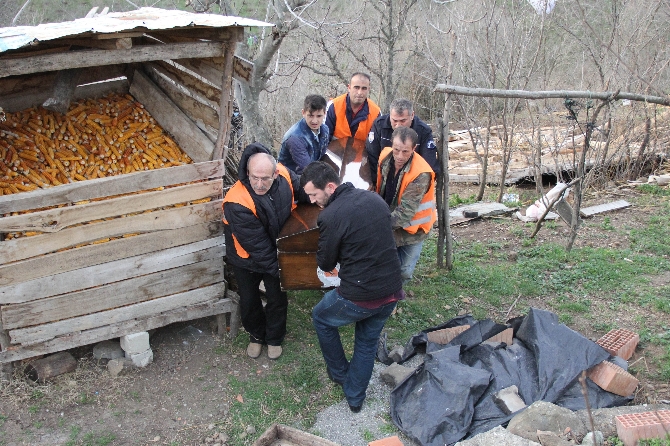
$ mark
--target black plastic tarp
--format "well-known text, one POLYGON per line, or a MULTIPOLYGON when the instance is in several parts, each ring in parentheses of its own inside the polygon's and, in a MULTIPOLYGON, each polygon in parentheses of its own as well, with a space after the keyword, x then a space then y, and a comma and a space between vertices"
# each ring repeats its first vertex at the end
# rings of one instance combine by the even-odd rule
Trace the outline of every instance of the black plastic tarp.
MULTIPOLYGON (((586 405, 578 379, 582 372, 612 357, 602 347, 559 322, 556 315, 544 310, 530 309, 528 315, 508 322, 514 329, 514 344, 509 346, 503 343, 482 342, 507 328, 490 320, 476 321, 470 316, 459 317, 437 327, 432 327, 414 336, 408 342, 401 362, 414 355, 418 349, 425 348, 426 354, 422 365, 392 391, 390 404, 392 420, 400 430, 423 446, 450 445, 508 422, 514 415, 507 415, 494 403, 493 394, 512 385, 516 385, 520 396, 527 405, 540 400, 553 403, 572 410, 585 409, 586 405), (463 332, 446 345, 432 343, 427 340, 428 331, 468 324, 472 327, 463 332)), ((591 409, 624 405, 629 399, 604 391, 586 379, 591 409)), ((384 338, 380 344, 378 356, 384 363, 389 363, 384 338)))

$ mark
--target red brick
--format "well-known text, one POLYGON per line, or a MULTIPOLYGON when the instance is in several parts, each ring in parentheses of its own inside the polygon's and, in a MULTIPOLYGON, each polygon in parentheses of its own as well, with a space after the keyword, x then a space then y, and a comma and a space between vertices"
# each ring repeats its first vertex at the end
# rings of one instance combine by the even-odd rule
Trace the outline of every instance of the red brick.
POLYGON ((619 415, 615 417, 618 438, 623 442, 625 446, 636 446, 640 439, 664 438, 670 431, 670 410, 660 410, 647 412, 626 414, 619 415))
POLYGON ((447 344, 458 335, 463 332, 470 328, 470 325, 463 325, 460 326, 438 330, 427 333, 428 341, 441 344, 447 344))
POLYGON ((628 396, 632 394, 639 383, 635 377, 620 367, 607 361, 604 361, 599 364, 588 371, 588 377, 601 388, 609 392, 622 396, 628 396))
POLYGON ((398 436, 391 436, 393 437, 389 437, 382 439, 374 441, 368 443, 368 446, 404 446, 398 436))
POLYGON ((507 328, 507 329, 492 337, 486 340, 486 342, 503 342, 507 344, 508 346, 513 344, 513 328, 507 328))
POLYGON ((607 333, 596 342, 612 355, 618 356, 626 360, 632 357, 636 347, 639 342, 640 338, 639 334, 625 329, 614 329, 607 333))

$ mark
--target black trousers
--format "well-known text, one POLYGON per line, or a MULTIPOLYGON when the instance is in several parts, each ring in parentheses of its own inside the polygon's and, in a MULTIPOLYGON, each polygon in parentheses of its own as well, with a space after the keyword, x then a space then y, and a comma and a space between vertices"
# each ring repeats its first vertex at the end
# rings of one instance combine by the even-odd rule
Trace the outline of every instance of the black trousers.
POLYGON ((244 328, 250 335, 250 342, 279 346, 283 342, 286 332, 286 327, 288 300, 286 292, 281 291, 279 278, 270 274, 258 273, 232 265, 233 271, 237 280, 240 299, 241 320, 244 328), (263 308, 260 294, 259 285, 262 280, 264 282, 267 305, 263 308))

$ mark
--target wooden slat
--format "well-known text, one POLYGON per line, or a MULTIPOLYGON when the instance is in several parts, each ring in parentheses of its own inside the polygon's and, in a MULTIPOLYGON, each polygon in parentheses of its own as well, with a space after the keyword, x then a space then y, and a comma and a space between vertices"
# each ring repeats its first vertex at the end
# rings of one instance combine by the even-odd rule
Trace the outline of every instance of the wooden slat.
POLYGON ((142 62, 156 60, 170 59, 222 57, 222 44, 214 42, 188 42, 159 45, 150 45, 135 47, 128 49, 72 51, 55 54, 48 54, 15 59, 4 59, 0 68, 0 77, 76 68, 111 65, 122 63, 142 62))
POLYGON ((61 294, 87 289, 144 275, 216 258, 222 258, 225 254, 225 244, 224 237, 218 237, 138 256, 108 262, 63 273, 22 282, 18 284, 0 287, 0 304, 18 304, 61 294))
POLYGON ((316 252, 294 253, 296 252, 280 252, 278 258, 280 273, 280 280, 282 289, 287 290, 322 289, 324 286, 317 276, 317 267, 316 252))
POLYGON ((199 75, 215 86, 220 89, 223 78, 223 58, 211 58, 209 59, 185 59, 173 60, 178 64, 199 75))
POLYGON ((108 81, 84 85, 79 85, 74 92, 74 100, 93 99, 97 99, 113 93, 114 94, 125 94, 129 92, 129 88, 130 84, 126 78, 108 81))
POLYGON ((27 214, 23 214, 0 218, 0 232, 32 231, 51 232, 57 232, 72 225, 89 221, 129 214, 209 197, 222 197, 223 180, 212 180, 207 182, 190 184, 159 191, 148 192, 136 195, 125 196, 86 204, 61 208, 55 208, 27 214))
POLYGON ((47 189, 0 196, 0 214, 4 214, 32 209, 42 208, 109 196, 131 193, 139 191, 211 178, 221 178, 225 171, 223 160, 216 161, 199 163, 146 171, 132 173, 116 176, 78 182, 52 187, 47 189))
POLYGON ((103 40, 101 39, 79 38, 70 38, 54 40, 53 43, 58 44, 64 44, 68 45, 111 50, 124 49, 128 49, 132 48, 132 38, 128 37, 123 37, 121 38, 107 39, 103 40))
MULTIPOLYGON (((172 323, 202 318, 218 314, 235 312, 238 304, 230 299, 220 299, 189 306, 181 306, 174 310, 152 315, 145 318, 135 318, 121 322, 56 338, 45 342, 28 345, 14 346, 0 353, 0 363, 5 363, 68 349, 83 345, 87 345, 133 333, 159 328, 172 323)), ((208 288, 214 289, 212 294, 216 296, 221 294, 221 283, 208 288)), ((194 291, 202 293, 206 292, 205 288, 194 291)), ((180 294, 185 295, 190 292, 180 294)), ((231 331, 231 336, 235 336, 231 331)))
POLYGON ((603 204, 584 208, 580 209, 580 215, 586 218, 600 213, 626 208, 631 206, 631 204, 625 200, 619 200, 617 201, 603 204))
POLYGON ((100 223, 90 224, 68 228, 54 234, 45 234, 8 240, 0 243, 0 260, 4 263, 21 260, 66 248, 107 238, 121 236, 128 233, 140 233, 178 228, 222 219, 221 200, 210 202, 141 214, 129 217, 112 219, 100 223))
POLYGON ((178 108, 162 90, 158 87, 143 73, 136 71, 133 76, 130 92, 148 110, 151 115, 161 126, 165 130, 171 134, 181 149, 185 152, 196 162, 200 162, 209 160, 214 149, 214 145, 200 130, 193 121, 178 108))
POLYGON ((12 285, 77 269, 100 264, 138 255, 145 254, 222 235, 223 231, 223 224, 219 220, 181 228, 139 235, 132 237, 113 240, 107 243, 91 245, 41 256, 6 265, 0 265, 0 285, 12 285))
POLYGON ((217 110, 206 104, 186 94, 169 81, 160 75, 160 71, 153 67, 148 67, 148 76, 155 82, 177 107, 185 113, 188 117, 194 121, 200 120, 212 129, 217 130, 219 125, 219 119, 217 110))
POLYGON ((220 28, 203 27, 201 28, 194 27, 190 27, 187 29, 158 30, 147 31, 146 34, 153 36, 164 42, 191 41, 195 39, 203 39, 213 41, 226 41, 232 39, 236 39, 238 35, 238 30, 232 27, 220 28))
MULTIPOLYGON (((3 326, 9 330, 12 343, 32 342, 27 339, 36 339, 47 340, 56 336, 118 322, 126 319, 107 320, 104 314, 113 309, 122 310, 123 318, 140 317, 151 313, 134 316, 130 310, 137 303, 150 302, 157 298, 223 282, 223 258, 217 258, 111 284, 92 289, 15 305, 1 306, 3 326), (27 327, 15 331, 16 337, 11 334, 12 328, 27 327)), ((185 306, 196 302, 184 302, 185 306)))
POLYGON ((201 80, 172 64, 162 61, 147 63, 144 65, 149 66, 178 84, 183 86, 190 91, 194 92, 218 106, 220 99, 221 91, 220 86, 217 87, 201 80))
MULTIPOLYGON (((40 74, 0 79, 0 89, 3 93, 0 97, 0 106, 7 112, 14 112, 24 110, 42 104, 49 95, 49 90, 55 82, 55 73, 40 74), (25 81, 21 82, 24 77, 25 81)), ((116 65, 104 67, 93 67, 85 70, 80 74, 79 83, 74 93, 74 99, 83 99, 96 98, 112 92, 128 92, 129 84, 124 80, 109 82, 102 81, 124 76, 125 65, 116 65)))

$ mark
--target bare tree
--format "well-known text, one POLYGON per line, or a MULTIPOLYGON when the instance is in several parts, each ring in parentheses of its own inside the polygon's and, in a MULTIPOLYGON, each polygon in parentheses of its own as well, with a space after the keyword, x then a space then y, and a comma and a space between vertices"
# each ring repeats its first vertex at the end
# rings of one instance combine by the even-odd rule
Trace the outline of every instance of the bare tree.
POLYGON ((416 48, 414 40, 408 38, 413 21, 413 9, 419 0, 366 0, 360 8, 351 9, 355 15, 341 18, 337 23, 326 23, 316 31, 316 38, 323 52, 323 58, 307 67, 315 73, 334 77, 344 84, 348 82, 348 76, 354 71, 366 71, 380 81, 380 94, 378 100, 380 106, 386 113, 390 104, 397 95, 416 48))
MULTIPOLYGON (((267 33, 264 29, 260 35, 246 32, 244 41, 239 43, 237 47, 237 54, 241 57, 252 61, 254 66, 249 83, 235 82, 235 97, 244 120, 245 132, 251 141, 257 141, 271 147, 273 139, 260 108, 260 98, 262 93, 267 90, 271 79, 278 73, 280 47, 290 33, 301 26, 309 25, 308 21, 302 17, 307 9, 315 4, 317 0, 268 0, 266 7, 264 20, 272 22, 275 26, 267 33)), ((230 0, 221 0, 221 7, 226 14, 237 15, 230 0)))

